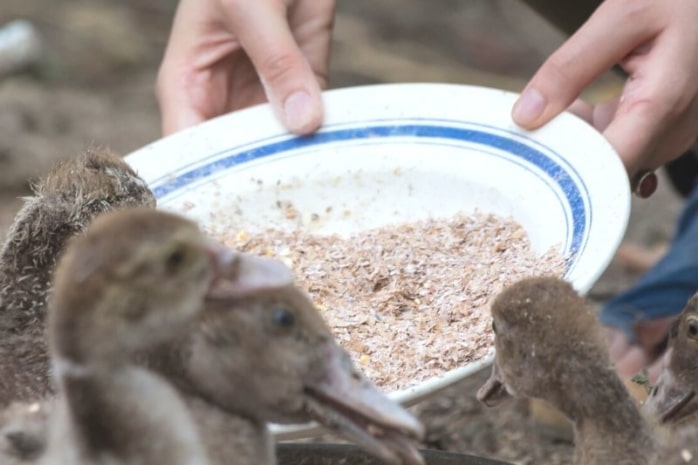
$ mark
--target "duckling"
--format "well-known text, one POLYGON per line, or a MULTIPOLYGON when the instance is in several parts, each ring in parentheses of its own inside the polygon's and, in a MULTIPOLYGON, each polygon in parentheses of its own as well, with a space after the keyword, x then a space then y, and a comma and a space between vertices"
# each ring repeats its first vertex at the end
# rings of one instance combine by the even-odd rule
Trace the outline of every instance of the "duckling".
POLYGON ((322 317, 306 293, 294 286, 290 279, 286 285, 278 278, 278 286, 267 286, 264 291, 227 298, 221 289, 217 299, 209 299, 204 312, 184 337, 150 357, 149 363, 179 386, 187 395, 188 402, 196 419, 213 463, 275 464, 272 439, 265 422, 288 423, 316 421, 389 463, 422 464, 422 459, 413 442, 423 436, 423 427, 408 411, 389 399, 357 370, 346 351, 339 346, 322 317))
POLYGON ((140 354, 139 361, 174 383, 179 390, 192 414, 203 439, 211 464, 275 464, 274 443, 265 422, 290 423, 317 421, 391 464, 422 464, 422 459, 412 442, 423 435, 423 428, 410 413, 386 397, 356 369, 346 352, 338 346, 329 329, 307 295, 294 286, 291 271, 280 262, 268 259, 248 267, 239 266, 239 259, 231 262, 236 271, 212 287, 203 312, 186 331, 169 343, 140 354))
POLYGON ((698 408, 698 293, 690 299, 670 331, 668 346, 665 356, 663 370, 657 382, 645 403, 646 410, 663 424, 668 425, 677 425, 687 422, 693 422, 698 424, 696 415, 698 408))
POLYGON ((33 196, 26 199, 24 205, 17 214, 0 251, 0 407, 15 401, 32 401, 50 393, 49 362, 45 343, 44 326, 46 296, 50 286, 51 276, 56 260, 69 238, 83 231, 93 218, 104 212, 128 206, 155 206, 155 199, 147 186, 121 158, 104 148, 92 148, 80 156, 56 165, 45 179, 33 186, 33 196))
POLYGON ((176 390, 161 377, 132 363, 133 353, 175 337, 202 309, 201 303, 212 284, 216 271, 226 258, 212 248, 195 224, 178 216, 145 208, 120 210, 100 216, 88 228, 84 235, 72 240, 55 269, 52 294, 49 300, 48 332, 50 349, 58 391, 56 413, 53 417, 47 450, 43 457, 42 463, 105 464, 207 464, 208 460, 194 424, 176 390))
POLYGON ((575 451, 574 464, 627 464, 639 465, 655 463, 657 447, 652 430, 639 411, 611 364, 601 329, 594 312, 569 284, 557 278, 545 277, 525 279, 509 287, 496 297, 491 307, 495 337, 495 359, 491 377, 478 391, 477 397, 488 405, 494 405, 506 394, 518 397, 530 397, 544 400, 565 414, 574 423, 575 451))

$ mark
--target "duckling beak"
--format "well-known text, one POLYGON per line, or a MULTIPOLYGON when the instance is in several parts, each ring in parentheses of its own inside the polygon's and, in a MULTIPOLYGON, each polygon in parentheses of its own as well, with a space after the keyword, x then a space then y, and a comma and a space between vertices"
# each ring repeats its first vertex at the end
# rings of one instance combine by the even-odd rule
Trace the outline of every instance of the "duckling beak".
POLYGON ((323 379, 306 387, 308 415, 330 430, 354 442, 368 452, 393 465, 423 465, 424 461, 414 442, 421 439, 424 434, 423 426, 412 414, 384 394, 354 367, 347 353, 335 344, 330 344, 328 369, 323 379))
POLYGON ((499 367, 495 360, 492 367, 492 371, 489 379, 480 388, 477 392, 477 399, 488 407, 492 407, 498 405, 505 399, 510 397, 503 379, 502 379, 499 367))
POLYGON ((237 299, 251 296, 258 293, 285 287, 293 283, 293 273, 282 261, 236 252, 211 240, 206 247, 212 262, 213 274, 212 284, 206 297, 210 300, 218 300, 237 299))
POLYGON ((692 415, 698 411, 698 397, 693 387, 675 377, 669 369, 665 369, 653 390, 645 403, 645 409, 662 423, 676 423, 687 417, 692 415))

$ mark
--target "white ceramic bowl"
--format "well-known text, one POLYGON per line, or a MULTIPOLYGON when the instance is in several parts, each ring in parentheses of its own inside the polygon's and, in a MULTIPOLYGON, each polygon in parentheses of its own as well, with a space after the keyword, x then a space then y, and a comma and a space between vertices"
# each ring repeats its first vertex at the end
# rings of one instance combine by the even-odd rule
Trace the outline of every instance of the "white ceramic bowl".
MULTIPOLYGON (((514 217, 527 231, 535 251, 542 253, 554 245, 567 257, 566 279, 582 292, 586 292, 607 266, 625 231, 630 209, 630 194, 625 170, 612 148, 598 132, 574 116, 565 113, 541 129, 530 133, 519 129, 509 117, 516 94, 486 88, 443 84, 390 84, 343 89, 325 92, 326 123, 318 133, 309 137, 292 137, 277 123, 268 104, 226 115, 156 142, 126 157, 128 161, 152 187, 160 207, 186 214, 216 232, 256 231, 271 226, 289 229, 301 227, 321 233, 343 233, 428 217, 448 217, 457 212, 483 211, 514 217), (301 217, 289 220, 276 205, 278 200, 291 200, 301 217), (320 221, 308 221, 313 214, 320 215, 320 221)), ((491 362, 491 355, 403 391, 391 393, 392 398, 410 405, 469 375, 491 362)), ((309 430, 280 429, 283 437, 303 435, 309 430)))

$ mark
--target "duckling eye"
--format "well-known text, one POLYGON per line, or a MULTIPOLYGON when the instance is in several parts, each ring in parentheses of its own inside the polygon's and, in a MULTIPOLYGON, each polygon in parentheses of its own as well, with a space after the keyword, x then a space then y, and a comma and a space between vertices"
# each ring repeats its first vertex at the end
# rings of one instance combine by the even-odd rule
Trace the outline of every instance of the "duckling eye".
POLYGON ((688 320, 688 323, 687 330, 689 338, 698 338, 698 319, 692 318, 688 320))
POLYGON ((171 272, 175 272, 181 267, 184 262, 186 258, 185 251, 181 248, 177 248, 169 253, 165 261, 165 265, 167 270, 171 272))
POLYGON ((283 328, 288 328, 292 327, 295 323, 295 317, 293 313, 289 310, 285 308, 278 308, 273 311, 273 320, 276 325, 283 328))

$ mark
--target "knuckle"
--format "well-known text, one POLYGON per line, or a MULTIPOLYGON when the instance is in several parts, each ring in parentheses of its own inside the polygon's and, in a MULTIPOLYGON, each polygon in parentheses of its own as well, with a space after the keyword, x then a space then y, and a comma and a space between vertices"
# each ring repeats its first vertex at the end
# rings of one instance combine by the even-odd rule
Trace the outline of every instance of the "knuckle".
POLYGON ((564 82, 571 77, 569 70, 569 64, 567 59, 557 54, 552 55, 546 64, 546 71, 551 78, 558 81, 564 82))
POLYGON ((263 76, 264 80, 272 84, 280 82, 293 73, 296 68, 300 65, 300 60, 294 53, 278 53, 270 56, 263 60, 259 67, 259 73, 263 76))
POLYGON ((662 116, 669 121, 674 121, 684 116, 692 103, 693 98, 684 91, 684 86, 678 85, 668 85, 663 87, 663 92, 659 92, 655 93, 644 101, 645 104, 641 106, 641 110, 647 113, 656 112, 658 116, 662 116))
POLYGON ((625 21, 631 22, 638 21, 644 21, 647 16, 651 15, 652 11, 651 4, 647 2, 642 1, 638 2, 625 2, 624 7, 625 21))
POLYGON ((576 97, 575 91, 576 87, 569 84, 578 80, 573 64, 566 55, 556 53, 551 55, 541 68, 537 76, 537 80, 545 94, 550 98, 563 100, 569 103, 576 97))

